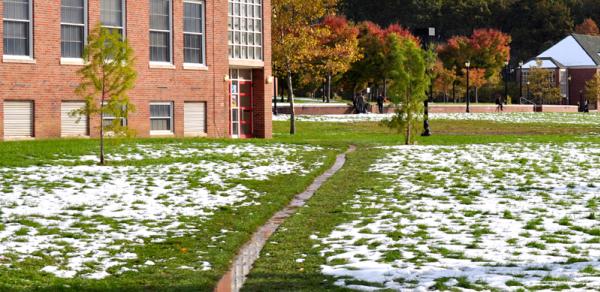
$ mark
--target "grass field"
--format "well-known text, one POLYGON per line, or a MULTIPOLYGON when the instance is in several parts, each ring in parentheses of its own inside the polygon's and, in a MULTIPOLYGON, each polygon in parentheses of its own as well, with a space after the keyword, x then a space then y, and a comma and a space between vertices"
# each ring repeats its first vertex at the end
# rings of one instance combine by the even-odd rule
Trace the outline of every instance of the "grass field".
POLYGON ((147 140, 131 141, 110 147, 109 166, 101 167, 95 166, 94 141, 74 140, 6 143, 0 144, 2 150, 0 174, 0 291, 60 290, 165 291, 209 291, 228 267, 230 261, 238 249, 256 229, 329 166, 338 150, 334 148, 258 141, 248 142, 197 140, 147 140))
POLYGON ((244 141, 195 139, 124 140, 109 145, 109 167, 95 167, 96 140, 29 141, 0 143, 0 291, 60 290, 67 291, 211 291, 239 248, 255 230, 333 163, 335 155, 355 143, 359 150, 349 156, 347 165, 323 186, 307 206, 285 223, 267 246, 245 288, 250 291, 380 289, 409 289, 424 286, 442 289, 470 287, 474 289, 517 287, 540 288, 591 287, 598 282, 597 228, 597 177, 600 124, 512 122, 456 119, 432 121, 433 137, 418 139, 418 147, 399 147, 404 138, 374 122, 336 123, 298 122, 298 135, 289 136, 287 121, 274 122, 275 138, 269 141, 256 140, 244 141), (500 285, 457 273, 409 278, 402 272, 439 269, 455 261, 481 271, 480 276, 509 277, 488 267, 494 264, 523 268, 500 285), (568 281, 553 272, 551 263, 569 265, 568 281), (365 270, 378 264, 387 271, 376 277, 365 270), (496 223, 507 224, 520 231, 509 236, 496 223), (527 270, 531 263, 544 261, 544 265, 527 270), (481 202, 498 202, 496 210, 481 202), (498 253, 493 258, 486 257, 486 250, 498 253), (492 250, 490 241, 503 243, 492 250), (569 155, 558 161, 563 151, 569 155))
MULTIPOLYGON (((269 291, 422 290, 594 290, 600 288, 600 241, 598 208, 600 197, 600 178, 597 170, 600 164, 600 140, 597 135, 597 126, 590 125, 583 127, 568 124, 518 123, 502 123, 486 121, 433 121, 434 137, 418 139, 421 146, 405 147, 388 135, 387 129, 374 127, 372 123, 305 123, 300 125, 322 133, 321 139, 334 140, 340 135, 361 143, 359 151, 349 156, 348 165, 329 181, 301 211, 284 224, 265 248, 245 287, 245 291, 269 291)), ((305 132, 303 139, 320 139, 305 132)), ((282 131, 286 124, 278 124, 282 131)))

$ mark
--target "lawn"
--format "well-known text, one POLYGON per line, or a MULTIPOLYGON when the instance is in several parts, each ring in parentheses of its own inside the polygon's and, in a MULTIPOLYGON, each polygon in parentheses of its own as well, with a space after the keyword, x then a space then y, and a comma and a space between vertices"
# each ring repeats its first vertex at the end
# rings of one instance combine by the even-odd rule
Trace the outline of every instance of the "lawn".
MULTIPOLYGON (((438 135, 428 138, 420 138, 418 146, 403 146, 387 137, 384 129, 371 126, 373 139, 361 139, 367 130, 369 122, 327 123, 304 122, 299 124, 323 133, 324 139, 334 139, 335 134, 327 132, 327 128, 347 129, 344 135, 360 142, 359 152, 351 155, 345 168, 320 189, 307 206, 285 223, 266 246, 245 287, 245 291, 394 290, 522 290, 595 290, 600 289, 600 172, 600 140, 597 135, 597 126, 580 127, 572 124, 512 123, 481 121, 450 120, 431 123, 438 135), (479 132, 481 123, 487 125, 488 132, 479 132), (462 129, 477 129, 470 134, 462 129)), ((305 132, 306 139, 319 139, 305 132)))
POLYGON ((135 291, 211 291, 240 247, 255 230, 333 163, 335 155, 355 143, 359 150, 349 155, 347 165, 321 188, 305 208, 285 222, 266 247, 245 288, 252 291, 378 289, 449 288, 466 286, 479 289, 515 287, 544 288, 593 288, 598 279, 598 178, 596 170, 600 161, 600 123, 559 122, 559 116, 543 118, 553 122, 452 119, 432 120, 433 137, 418 139, 418 146, 403 147, 401 136, 375 122, 356 120, 347 123, 298 121, 298 135, 289 136, 287 121, 274 121, 274 140, 143 139, 109 142, 109 166, 96 167, 96 140, 29 141, 0 143, 0 291, 60 290, 135 291), (479 278, 460 273, 477 269, 479 278), (445 273, 444 266, 464 267, 445 273), (482 283, 485 277, 495 277, 499 281, 482 283))
POLYGON ((259 141, 248 142, 197 140, 147 140, 129 141, 110 147, 109 166, 96 167, 95 142, 83 140, 67 141, 11 142, 0 144, 2 155, 0 173, 0 290, 109 290, 120 291, 124 290, 153 291, 210 290, 225 271, 237 250, 255 230, 331 164, 338 148, 259 141))

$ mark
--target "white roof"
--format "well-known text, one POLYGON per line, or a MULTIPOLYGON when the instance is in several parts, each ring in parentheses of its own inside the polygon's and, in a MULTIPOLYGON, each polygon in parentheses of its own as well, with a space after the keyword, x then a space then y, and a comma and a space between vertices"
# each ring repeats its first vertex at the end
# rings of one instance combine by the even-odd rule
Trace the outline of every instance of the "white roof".
MULTIPOLYGON (((539 60, 542 62, 541 67, 541 68, 548 69, 555 69, 559 67, 552 61, 545 59, 547 60, 539 60)), ((538 67, 537 60, 532 60, 527 63, 523 65, 523 69, 529 69, 532 67, 538 67)))
MULTIPOLYGON (((555 45, 544 52, 537 56, 537 58, 552 58, 557 61, 561 64, 567 67, 586 66, 596 66, 595 62, 581 46, 573 36, 569 36, 564 39, 555 45)), ((556 68, 555 64, 550 68, 556 68)), ((535 65, 535 61, 533 61, 533 65, 535 65)))

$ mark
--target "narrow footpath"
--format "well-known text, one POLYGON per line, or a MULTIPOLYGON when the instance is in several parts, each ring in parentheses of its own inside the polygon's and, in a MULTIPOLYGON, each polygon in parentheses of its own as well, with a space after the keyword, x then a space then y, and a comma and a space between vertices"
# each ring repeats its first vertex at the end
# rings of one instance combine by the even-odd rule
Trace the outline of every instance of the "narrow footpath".
POLYGON ((299 208, 303 207, 322 185, 342 168, 346 161, 346 155, 357 150, 352 144, 346 152, 338 155, 333 166, 319 177, 303 192, 297 195, 287 207, 277 213, 251 237, 250 241, 244 244, 233 261, 232 268, 221 278, 214 292, 235 292, 240 291, 245 281, 247 276, 250 272, 254 263, 259 257, 261 251, 269 239, 287 218, 291 217, 299 208))

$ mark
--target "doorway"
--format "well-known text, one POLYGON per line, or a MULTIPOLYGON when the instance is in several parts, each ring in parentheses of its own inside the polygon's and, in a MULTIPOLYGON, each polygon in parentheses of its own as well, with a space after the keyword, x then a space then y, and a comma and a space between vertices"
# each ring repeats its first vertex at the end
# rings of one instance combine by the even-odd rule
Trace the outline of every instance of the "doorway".
POLYGON ((234 69, 230 69, 230 90, 231 112, 231 136, 234 138, 253 138, 253 95, 252 70, 234 69))

